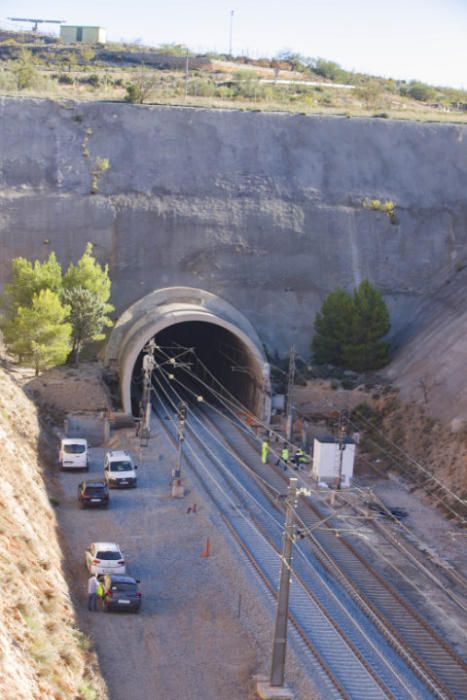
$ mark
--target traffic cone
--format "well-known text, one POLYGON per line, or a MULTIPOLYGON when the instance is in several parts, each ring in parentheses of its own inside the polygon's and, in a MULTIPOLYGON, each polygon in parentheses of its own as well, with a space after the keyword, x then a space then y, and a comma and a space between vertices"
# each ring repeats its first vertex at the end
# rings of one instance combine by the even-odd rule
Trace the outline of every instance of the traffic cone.
POLYGON ((210 540, 208 537, 206 540, 206 544, 205 548, 200 556, 206 558, 210 556, 211 547, 210 544, 210 540))

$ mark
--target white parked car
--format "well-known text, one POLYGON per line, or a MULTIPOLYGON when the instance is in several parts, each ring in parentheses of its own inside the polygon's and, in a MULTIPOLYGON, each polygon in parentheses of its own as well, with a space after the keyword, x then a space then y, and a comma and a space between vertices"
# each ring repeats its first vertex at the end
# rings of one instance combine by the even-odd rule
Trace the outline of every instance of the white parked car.
POLYGON ((59 454, 59 462, 62 469, 88 469, 88 447, 87 440, 83 438, 62 438, 59 454))
POLYGON ((106 453, 104 463, 104 474, 105 480, 109 488, 116 487, 136 487, 137 481, 136 471, 137 467, 134 463, 129 453, 123 450, 114 450, 106 453))
POLYGON ((118 544, 105 542, 97 542, 91 544, 85 552, 85 560, 86 566, 90 573, 98 575, 103 574, 126 574, 126 569, 125 562, 123 553, 118 544))

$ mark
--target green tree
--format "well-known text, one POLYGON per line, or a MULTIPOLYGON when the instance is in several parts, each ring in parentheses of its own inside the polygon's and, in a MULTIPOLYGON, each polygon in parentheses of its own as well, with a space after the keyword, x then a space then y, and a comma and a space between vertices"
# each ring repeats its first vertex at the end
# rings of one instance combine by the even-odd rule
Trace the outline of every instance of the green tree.
POLYGON ((329 363, 359 371, 377 369, 385 365, 389 359, 389 344, 382 339, 390 329, 389 314, 381 293, 374 288, 365 278, 351 296, 339 288, 328 295, 316 317, 314 326, 315 330, 311 348, 316 362, 323 364, 329 363))
POLYGON ((20 361, 30 364, 35 368, 36 377, 43 369, 65 363, 70 350, 70 341, 72 329, 71 324, 65 321, 71 309, 66 305, 62 304, 59 295, 49 289, 44 289, 33 295, 31 306, 19 306, 14 317, 3 324, 4 338, 8 350, 19 357, 20 361))
POLYGON ((64 298, 71 305, 71 313, 70 318, 73 329, 73 353, 76 361, 79 362, 79 354, 84 343, 92 339, 98 339, 101 335, 103 328, 112 326, 112 322, 108 315, 114 308, 109 302, 111 291, 111 282, 108 272, 108 265, 102 267, 94 257, 92 244, 88 243, 83 255, 76 265, 70 264, 63 278, 64 298))
POLYGON ((5 285, 5 292, 1 303, 6 309, 7 316, 11 317, 15 315, 19 307, 31 306, 33 297, 41 291, 47 289, 59 294, 62 287, 62 275, 61 268, 53 251, 44 263, 37 260, 33 263, 21 256, 12 260, 12 281, 5 285))
POLYGON ((372 286, 368 279, 364 279, 358 288, 354 290, 352 301, 351 332, 348 341, 343 344, 343 364, 357 371, 382 368, 389 360, 389 344, 381 339, 388 333, 390 326, 389 314, 381 293, 372 286))
POLYGON ((420 82, 416 81, 411 81, 407 89, 407 94, 414 99, 420 101, 426 102, 434 99, 436 95, 436 91, 430 86, 420 82))
POLYGON ((351 329, 352 297, 341 289, 336 289, 327 296, 322 305, 321 311, 317 313, 314 324, 315 332, 312 343, 312 350, 315 360, 319 364, 331 363, 337 365, 341 365, 343 356, 343 346, 349 336, 351 329))
POLYGON ((94 293, 89 290, 82 287, 74 287, 64 291, 63 298, 65 302, 70 308, 68 319, 72 327, 72 347, 71 356, 79 368, 80 355, 83 347, 87 342, 101 340, 105 338, 103 331, 105 327, 110 327, 112 323, 108 317, 106 310, 108 306, 94 293))

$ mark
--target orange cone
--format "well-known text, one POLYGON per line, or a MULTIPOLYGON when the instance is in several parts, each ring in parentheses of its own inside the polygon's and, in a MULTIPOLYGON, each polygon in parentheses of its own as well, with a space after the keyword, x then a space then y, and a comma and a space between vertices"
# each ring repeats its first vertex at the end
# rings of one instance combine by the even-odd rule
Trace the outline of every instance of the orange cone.
POLYGON ((211 547, 209 538, 206 539, 206 544, 205 548, 200 556, 206 558, 210 556, 211 547))

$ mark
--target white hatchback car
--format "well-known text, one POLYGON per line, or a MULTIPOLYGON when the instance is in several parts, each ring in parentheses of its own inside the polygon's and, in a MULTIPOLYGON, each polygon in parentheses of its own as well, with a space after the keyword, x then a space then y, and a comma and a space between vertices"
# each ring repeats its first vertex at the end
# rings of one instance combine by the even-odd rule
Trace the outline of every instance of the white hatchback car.
POLYGON ((116 543, 101 542, 91 543, 85 553, 85 564, 90 573, 98 575, 105 574, 126 574, 126 569, 125 562, 123 553, 120 547, 116 543))

